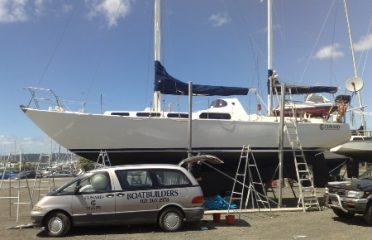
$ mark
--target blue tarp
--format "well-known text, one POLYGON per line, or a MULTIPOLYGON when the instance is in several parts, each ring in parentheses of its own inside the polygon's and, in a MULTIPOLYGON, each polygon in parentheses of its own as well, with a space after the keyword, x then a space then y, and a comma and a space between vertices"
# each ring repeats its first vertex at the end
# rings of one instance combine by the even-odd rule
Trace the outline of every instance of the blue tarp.
MULTIPOLYGON (((188 95, 188 84, 181 81, 169 75, 164 67, 159 61, 155 61, 155 79, 154 90, 159 91, 163 94, 180 95, 188 95)), ((193 95, 216 96, 244 95, 247 95, 249 88, 232 87, 220 86, 215 86, 194 84, 192 86, 193 90, 192 91, 193 95)))
MULTIPOLYGON (((206 209, 211 210, 224 210, 229 208, 229 202, 225 199, 219 195, 216 195, 214 199, 210 200, 205 200, 204 205, 206 209)), ((237 209, 237 205, 235 204, 231 204, 230 207, 230 209, 237 209)))

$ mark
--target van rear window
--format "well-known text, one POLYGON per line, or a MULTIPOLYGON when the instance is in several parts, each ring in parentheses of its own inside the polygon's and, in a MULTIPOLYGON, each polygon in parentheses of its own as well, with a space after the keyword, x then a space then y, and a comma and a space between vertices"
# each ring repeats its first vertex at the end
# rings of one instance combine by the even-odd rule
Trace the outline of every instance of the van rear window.
POLYGON ((175 170, 167 170, 163 169, 165 170, 155 170, 155 176, 160 186, 169 187, 175 187, 186 186, 190 186, 191 184, 189 180, 185 175, 185 174, 179 171, 175 170))
POLYGON ((121 186, 123 190, 139 190, 150 189, 153 187, 153 183, 150 176, 150 172, 147 170, 119 170, 115 172, 117 176, 121 186))

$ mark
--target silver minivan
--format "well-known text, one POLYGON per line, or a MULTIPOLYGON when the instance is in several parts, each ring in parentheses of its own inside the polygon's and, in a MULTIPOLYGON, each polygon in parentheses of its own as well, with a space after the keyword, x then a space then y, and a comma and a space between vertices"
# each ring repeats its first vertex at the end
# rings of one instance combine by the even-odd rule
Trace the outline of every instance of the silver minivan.
POLYGON ((144 165, 136 165, 116 166, 94 170, 76 178, 48 194, 35 204, 31 212, 31 217, 35 226, 43 226, 49 236, 62 236, 68 233, 71 227, 76 226, 118 224, 122 225, 137 224, 158 224, 165 231, 175 231, 181 228, 184 221, 191 222, 200 220, 203 216, 204 211, 203 204, 203 193, 197 181, 185 168, 176 165, 158 164, 148 164, 144 165))

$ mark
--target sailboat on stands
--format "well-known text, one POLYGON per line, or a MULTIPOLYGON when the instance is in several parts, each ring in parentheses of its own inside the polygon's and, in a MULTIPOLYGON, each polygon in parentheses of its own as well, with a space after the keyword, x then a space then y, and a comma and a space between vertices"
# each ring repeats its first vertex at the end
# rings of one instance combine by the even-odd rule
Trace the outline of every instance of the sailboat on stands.
MULTIPOLYGON (((182 159, 186 157, 189 146, 188 136, 189 116, 188 112, 173 112, 163 111, 160 105, 162 94, 210 96, 224 96, 214 100, 208 108, 203 110, 192 112, 192 153, 214 154, 225 161, 223 167, 226 171, 235 172, 241 149, 243 145, 249 145, 255 154, 258 163, 267 174, 262 174, 264 179, 271 179, 272 175, 276 168, 279 133, 279 125, 278 118, 272 114, 267 115, 247 114, 240 101, 236 98, 227 98, 227 96, 244 95, 254 91, 248 88, 199 85, 194 83, 192 93, 189 93, 187 84, 171 76, 160 61, 160 0, 155 0, 155 48, 154 102, 152 107, 145 111, 107 111, 102 114, 67 111, 56 95, 56 105, 43 110, 35 106, 21 106, 22 111, 41 129, 54 140, 69 150, 81 156, 92 160, 96 160, 101 150, 107 151, 112 164, 165 163, 177 163, 182 159)), ((348 124, 336 122, 329 122, 325 119, 298 119, 297 128, 302 147, 307 154, 312 155, 346 142, 350 137, 350 130, 348 124)), ((210 184, 215 185, 216 178, 210 175, 210 184)), ((284 145, 284 149, 290 149, 290 145, 286 139, 284 145)), ((30 103, 36 100, 34 91, 30 103)), ((273 79, 270 74, 268 79, 273 79)))

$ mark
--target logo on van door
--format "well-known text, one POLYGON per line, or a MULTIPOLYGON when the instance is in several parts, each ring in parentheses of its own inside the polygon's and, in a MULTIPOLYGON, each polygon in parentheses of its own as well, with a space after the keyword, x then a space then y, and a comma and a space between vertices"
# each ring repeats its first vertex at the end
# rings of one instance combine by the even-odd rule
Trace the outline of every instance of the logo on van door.
POLYGON ((128 200, 135 199, 139 199, 141 203, 146 203, 151 202, 149 203, 156 202, 169 202, 171 196, 172 197, 177 197, 179 194, 178 190, 154 190, 156 191, 140 192, 135 192, 127 193, 127 198, 128 200))
POLYGON ((87 202, 87 204, 90 199, 90 206, 88 206, 87 205, 86 210, 90 211, 99 210, 101 209, 101 206, 97 206, 97 200, 103 199, 103 196, 99 195, 95 195, 91 196, 85 196, 84 198, 87 202))
POLYGON ((102 199, 105 197, 101 195, 87 195, 89 196, 84 196, 84 199, 87 200, 93 200, 102 199))

